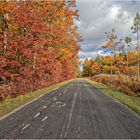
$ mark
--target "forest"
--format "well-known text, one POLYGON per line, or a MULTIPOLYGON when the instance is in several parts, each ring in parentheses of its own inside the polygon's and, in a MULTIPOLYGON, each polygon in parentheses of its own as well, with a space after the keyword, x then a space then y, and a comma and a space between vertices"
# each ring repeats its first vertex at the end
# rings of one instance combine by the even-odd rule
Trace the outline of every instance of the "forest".
POLYGON ((81 36, 77 33, 77 28, 74 24, 74 21, 79 19, 78 11, 75 7, 75 1, 53 1, 49 0, 45 1, 10 1, 6 0, 0 2, 0 101, 4 101, 8 97, 14 98, 21 95, 58 83, 69 79, 77 77, 79 70, 79 63, 78 54, 80 47, 77 43, 81 40, 81 36))

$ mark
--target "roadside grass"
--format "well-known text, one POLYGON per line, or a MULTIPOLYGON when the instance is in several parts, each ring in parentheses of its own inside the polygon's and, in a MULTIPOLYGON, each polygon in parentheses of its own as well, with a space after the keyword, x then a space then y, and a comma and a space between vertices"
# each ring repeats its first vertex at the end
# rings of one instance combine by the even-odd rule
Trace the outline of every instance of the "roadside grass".
POLYGON ((85 80, 91 83, 96 87, 100 89, 99 90, 103 91, 103 93, 111 95, 112 97, 118 100, 122 103, 124 104, 140 115, 140 98, 126 95, 127 94, 123 93, 116 89, 111 88, 101 83, 96 82, 91 80, 87 78, 85 78, 85 80))
POLYGON ((27 94, 19 96, 15 98, 12 98, 8 97, 4 102, 0 103, 0 117, 1 117, 21 106, 39 97, 44 94, 45 94, 50 91, 58 87, 62 86, 67 83, 73 80, 74 79, 66 81, 65 81, 52 86, 41 89, 27 94))

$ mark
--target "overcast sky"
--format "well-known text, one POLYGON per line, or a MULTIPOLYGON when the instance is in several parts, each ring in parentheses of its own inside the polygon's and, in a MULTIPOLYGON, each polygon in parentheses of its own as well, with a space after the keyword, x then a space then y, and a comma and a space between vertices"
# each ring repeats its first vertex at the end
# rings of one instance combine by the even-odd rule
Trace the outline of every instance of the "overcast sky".
POLYGON ((77 8, 79 11, 80 17, 80 21, 77 21, 76 24, 79 28, 79 32, 83 37, 84 41, 81 44, 81 50, 79 53, 80 60, 82 60, 86 58, 94 58, 100 51, 101 53, 101 46, 105 41, 106 39, 105 32, 109 32, 113 28, 115 28, 117 34, 120 38, 124 38, 127 36, 131 36, 129 37, 135 38, 130 29, 133 24, 133 20, 135 16, 136 12, 140 12, 140 1, 132 0, 76 0, 77 8))

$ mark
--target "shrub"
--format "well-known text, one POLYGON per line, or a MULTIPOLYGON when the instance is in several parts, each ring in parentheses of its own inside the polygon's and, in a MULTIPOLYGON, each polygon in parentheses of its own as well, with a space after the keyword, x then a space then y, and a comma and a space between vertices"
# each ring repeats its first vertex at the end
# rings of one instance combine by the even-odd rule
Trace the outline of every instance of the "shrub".
POLYGON ((121 91, 125 93, 130 96, 139 96, 140 94, 140 79, 132 77, 130 77, 123 75, 113 75, 105 74, 101 74, 93 77, 90 77, 90 79, 95 81, 98 82, 102 83, 112 88, 113 88, 117 89, 116 88, 121 91))

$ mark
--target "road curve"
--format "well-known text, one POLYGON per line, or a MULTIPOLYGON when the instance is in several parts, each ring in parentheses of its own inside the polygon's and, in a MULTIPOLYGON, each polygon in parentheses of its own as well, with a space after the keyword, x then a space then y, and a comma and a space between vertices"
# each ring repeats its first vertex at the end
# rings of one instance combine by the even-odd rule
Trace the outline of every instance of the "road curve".
POLYGON ((139 116, 122 104, 108 96, 103 93, 91 84, 86 81, 82 79, 77 79, 59 88, 48 93, 42 97, 29 104, 12 114, 5 118, 0 121, 0 138, 3 139, 51 139, 51 138, 55 139, 59 138, 63 139, 65 138, 72 139, 70 138, 77 139, 85 139, 96 138, 103 139, 101 138, 110 139, 115 139, 113 138, 119 139, 140 138, 140 116, 139 116))

